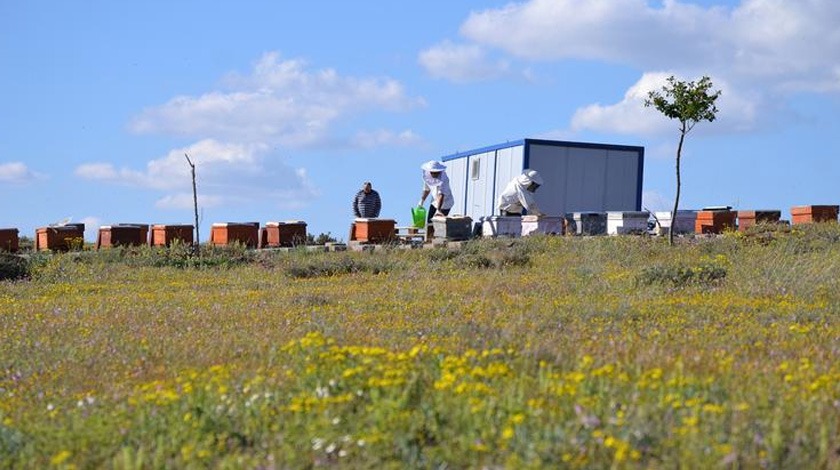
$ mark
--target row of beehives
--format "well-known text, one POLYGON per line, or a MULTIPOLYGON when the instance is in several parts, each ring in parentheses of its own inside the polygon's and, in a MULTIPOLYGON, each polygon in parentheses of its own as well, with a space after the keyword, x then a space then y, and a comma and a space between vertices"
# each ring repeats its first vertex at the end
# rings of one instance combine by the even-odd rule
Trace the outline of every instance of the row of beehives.
MULTIPOLYGON (((532 234, 616 235, 650 233, 658 235, 666 234, 673 229, 675 234, 718 234, 724 231, 737 229, 743 231, 758 223, 789 223, 781 220, 781 210, 746 210, 736 211, 728 207, 713 207, 697 211, 693 210, 678 210, 674 221, 671 212, 626 211, 592 212, 576 212, 563 216, 534 216, 512 217, 498 216, 482 218, 481 231, 484 237, 507 236, 526 236, 532 234)), ((791 209, 792 224, 838 221, 838 205, 813 205, 811 206, 796 206, 791 209)))
MULTIPOLYGON (((262 228, 258 222, 236 223, 214 223, 211 227, 210 243, 214 245, 224 245, 240 243, 250 248, 286 247, 306 243, 306 223, 302 221, 287 221, 285 222, 267 222, 262 228)), ((100 227, 95 245, 96 249, 107 248, 115 246, 168 246, 175 242, 190 244, 194 243, 194 225, 179 225, 117 224, 100 227)), ((43 227, 36 229, 33 248, 37 251, 64 251, 82 247, 84 238, 85 224, 77 223, 43 227)), ((0 229, 0 249, 13 252, 19 249, 19 231, 14 228, 0 229)))

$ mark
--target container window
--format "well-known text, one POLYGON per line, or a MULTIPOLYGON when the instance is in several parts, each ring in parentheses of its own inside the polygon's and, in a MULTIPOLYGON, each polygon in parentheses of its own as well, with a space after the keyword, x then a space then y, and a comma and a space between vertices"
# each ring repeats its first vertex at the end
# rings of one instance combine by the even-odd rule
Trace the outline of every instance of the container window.
POLYGON ((480 159, 476 159, 471 161, 471 179, 474 180, 478 180, 480 176, 480 165, 481 161, 480 159))

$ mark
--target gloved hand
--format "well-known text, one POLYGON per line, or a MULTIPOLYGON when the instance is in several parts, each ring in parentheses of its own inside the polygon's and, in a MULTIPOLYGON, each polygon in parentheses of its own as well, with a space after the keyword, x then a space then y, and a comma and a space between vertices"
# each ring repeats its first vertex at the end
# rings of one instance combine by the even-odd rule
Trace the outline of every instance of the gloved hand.
POLYGON ((422 207, 424 204, 424 200, 419 200, 417 204, 417 206, 422 207))

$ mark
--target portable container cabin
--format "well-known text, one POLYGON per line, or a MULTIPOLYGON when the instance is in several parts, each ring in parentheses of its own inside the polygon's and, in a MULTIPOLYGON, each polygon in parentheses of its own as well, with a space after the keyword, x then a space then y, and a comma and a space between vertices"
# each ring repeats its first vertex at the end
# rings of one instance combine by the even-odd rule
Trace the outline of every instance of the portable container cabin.
POLYGON ((639 211, 641 207, 644 147, 532 139, 520 140, 458 153, 443 157, 455 199, 452 213, 464 214, 476 220, 482 217, 499 215, 495 200, 509 182, 527 168, 539 171, 545 183, 535 194, 536 201, 543 212, 549 215, 560 215, 573 212, 598 211, 639 211))

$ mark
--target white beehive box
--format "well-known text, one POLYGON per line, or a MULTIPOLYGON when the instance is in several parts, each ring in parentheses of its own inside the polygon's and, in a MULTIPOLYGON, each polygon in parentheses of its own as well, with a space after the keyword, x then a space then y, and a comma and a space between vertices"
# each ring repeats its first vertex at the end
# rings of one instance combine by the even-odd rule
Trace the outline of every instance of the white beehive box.
POLYGON ((607 211, 607 231, 608 235, 641 234, 647 232, 647 225, 650 214, 646 211, 607 211))
POLYGON ((482 237, 519 237, 522 230, 522 217, 518 216, 493 216, 482 218, 482 237))
POLYGON ((680 234, 694 233, 697 212, 693 210, 678 210, 676 216, 676 221, 672 224, 670 211, 656 211, 654 214, 659 223, 654 227, 654 232, 658 235, 667 235, 673 224, 675 234, 680 234))
POLYGON ((522 236, 541 234, 550 235, 564 235, 564 216, 543 216, 527 215, 522 217, 521 224, 521 232, 522 236))

